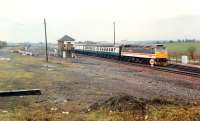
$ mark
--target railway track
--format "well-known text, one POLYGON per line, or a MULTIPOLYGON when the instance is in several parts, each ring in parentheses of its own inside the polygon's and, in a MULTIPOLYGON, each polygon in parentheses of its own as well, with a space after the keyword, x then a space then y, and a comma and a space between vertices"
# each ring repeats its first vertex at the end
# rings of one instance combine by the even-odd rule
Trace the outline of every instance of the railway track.
POLYGON ((182 65, 170 64, 169 65, 165 67, 157 66, 153 66, 153 67, 150 65, 141 64, 129 62, 125 62, 125 63, 130 64, 136 66, 140 66, 150 68, 155 70, 167 72, 172 73, 183 75, 194 77, 200 78, 200 68, 190 67, 182 65))
POLYGON ((157 66, 153 67, 153 69, 162 71, 174 73, 184 75, 193 77, 197 77, 200 78, 200 68, 192 68, 187 66, 183 66, 182 64, 182 66, 178 65, 178 66, 175 64, 170 65, 172 64, 168 65, 170 66, 164 67, 159 67, 157 66))
POLYGON ((169 71, 180 74, 190 76, 196 77, 200 78, 200 68, 195 67, 191 67, 183 65, 171 64, 170 64, 166 67, 159 67, 157 68, 165 71, 169 71))
POLYGON ((200 78, 200 68, 195 67, 191 67, 182 65, 173 64, 169 64, 169 65, 165 67, 157 66, 153 66, 153 67, 150 65, 143 64, 130 62, 117 60, 115 59, 111 59, 98 57, 94 56, 82 55, 83 56, 91 57, 106 61, 112 62, 125 64, 127 65, 131 65, 143 67, 150 68, 155 70, 167 72, 172 73, 183 75, 194 77, 200 78))

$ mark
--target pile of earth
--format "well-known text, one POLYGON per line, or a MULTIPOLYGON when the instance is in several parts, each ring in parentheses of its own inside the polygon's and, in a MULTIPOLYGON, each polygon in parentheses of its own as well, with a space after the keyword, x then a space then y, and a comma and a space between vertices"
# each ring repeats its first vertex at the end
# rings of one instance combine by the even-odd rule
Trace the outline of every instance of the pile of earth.
POLYGON ((93 111, 101 109, 108 109, 112 111, 116 111, 121 112, 129 111, 138 113, 143 114, 147 111, 148 105, 169 105, 167 104, 174 105, 178 104, 173 101, 169 101, 162 99, 147 100, 142 98, 136 98, 136 97, 125 94, 121 94, 110 98, 106 100, 99 101, 89 106, 88 111, 93 111))

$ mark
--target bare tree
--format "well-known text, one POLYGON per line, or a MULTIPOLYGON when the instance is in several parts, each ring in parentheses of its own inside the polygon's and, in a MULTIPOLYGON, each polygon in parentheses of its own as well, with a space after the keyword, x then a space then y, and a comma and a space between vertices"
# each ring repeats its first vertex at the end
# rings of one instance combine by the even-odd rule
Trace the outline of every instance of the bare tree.
POLYGON ((189 47, 187 51, 188 51, 188 53, 192 60, 193 59, 194 59, 195 54, 196 50, 196 47, 192 46, 190 47, 189 47))

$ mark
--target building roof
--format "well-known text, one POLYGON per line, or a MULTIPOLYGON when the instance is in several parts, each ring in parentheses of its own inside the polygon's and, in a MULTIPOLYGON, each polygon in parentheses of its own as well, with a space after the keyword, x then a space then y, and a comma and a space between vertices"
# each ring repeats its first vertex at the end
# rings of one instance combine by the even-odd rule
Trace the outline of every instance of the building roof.
POLYGON ((75 41, 75 39, 67 35, 64 36, 60 39, 57 41, 75 41))

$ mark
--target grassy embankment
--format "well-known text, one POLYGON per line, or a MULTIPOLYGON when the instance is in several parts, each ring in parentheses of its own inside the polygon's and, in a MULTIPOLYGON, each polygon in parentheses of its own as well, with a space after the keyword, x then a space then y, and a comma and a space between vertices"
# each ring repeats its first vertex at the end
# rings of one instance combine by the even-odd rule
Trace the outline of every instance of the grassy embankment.
POLYGON ((169 54, 170 58, 176 59, 177 62, 180 62, 181 61, 181 57, 182 55, 186 55, 188 56, 190 61, 188 61, 192 64, 200 64, 200 42, 187 42, 185 43, 181 42, 183 43, 178 42, 175 42, 171 43, 166 43, 165 46, 167 47, 169 54), (191 48, 195 49, 193 57, 193 58, 192 60, 192 55, 189 51, 190 48, 191 50, 191 48))
POLYGON ((196 42, 186 43, 181 43, 175 42, 173 43, 169 43, 165 44, 168 50, 172 52, 173 52, 187 53, 187 52, 190 47, 195 47, 196 48, 196 52, 200 54, 200 42, 196 42))

